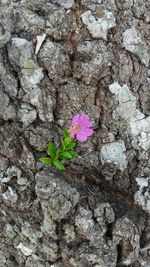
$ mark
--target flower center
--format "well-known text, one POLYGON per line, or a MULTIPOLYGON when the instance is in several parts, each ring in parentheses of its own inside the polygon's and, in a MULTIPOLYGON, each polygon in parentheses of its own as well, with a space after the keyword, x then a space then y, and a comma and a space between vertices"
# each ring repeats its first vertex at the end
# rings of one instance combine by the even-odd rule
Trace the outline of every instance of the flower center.
POLYGON ((79 130, 79 126, 80 125, 76 124, 73 126, 75 131, 78 131, 79 130))

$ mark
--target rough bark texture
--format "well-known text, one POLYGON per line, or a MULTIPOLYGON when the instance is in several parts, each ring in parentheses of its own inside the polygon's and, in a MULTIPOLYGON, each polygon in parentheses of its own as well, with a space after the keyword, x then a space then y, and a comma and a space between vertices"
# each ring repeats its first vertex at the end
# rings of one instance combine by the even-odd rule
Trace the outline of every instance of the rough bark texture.
POLYGON ((0 267, 107 267, 127 266, 140 267, 150 267, 150 262, 150 119, 150 71, 149 67, 150 51, 150 0, 16 0, 0 0, 0 169, 0 267), (61 137, 61 128, 69 126, 72 116, 83 112, 88 113, 93 122, 95 134, 89 141, 78 145, 77 149, 80 155, 77 159, 72 160, 64 172, 41 166, 37 161, 39 157, 45 154, 48 140, 53 140, 58 144, 61 137), (37 36, 46 33, 46 37, 38 53, 35 54, 37 36))

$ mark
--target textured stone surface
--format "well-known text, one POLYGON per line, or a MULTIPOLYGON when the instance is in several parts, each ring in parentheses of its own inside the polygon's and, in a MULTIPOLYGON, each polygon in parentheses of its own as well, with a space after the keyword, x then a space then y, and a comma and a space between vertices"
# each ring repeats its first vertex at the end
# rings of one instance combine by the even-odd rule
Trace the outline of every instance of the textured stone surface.
POLYGON ((150 257, 150 122, 150 70, 149 66, 150 54, 150 0, 82 0, 78 1, 70 0, 38 0, 34 1, 26 0, 0 0, 0 219, 0 267, 130 267, 149 267, 150 257), (67 166, 64 172, 57 171, 38 162, 38 158, 45 155, 48 141, 52 140, 58 145, 62 135, 62 128, 69 127, 73 115, 79 113, 87 113, 91 118, 94 129, 94 134, 86 143, 78 143, 77 150, 80 157, 67 162, 67 166), (37 54, 36 50, 39 36, 46 36, 37 54))

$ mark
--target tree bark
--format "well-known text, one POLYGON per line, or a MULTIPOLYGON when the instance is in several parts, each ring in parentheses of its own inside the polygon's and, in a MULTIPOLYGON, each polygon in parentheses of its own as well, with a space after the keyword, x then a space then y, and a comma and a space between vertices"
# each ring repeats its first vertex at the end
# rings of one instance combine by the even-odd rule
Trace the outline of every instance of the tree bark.
POLYGON ((50 0, 15 0, 0 0, 0 185, 0 267, 108 267, 130 266, 135 267, 150 267, 150 156, 150 71, 149 67, 150 51, 150 0, 50 0), (47 167, 39 163, 39 157, 46 155, 48 141, 53 140, 57 146, 62 138, 62 129, 68 128, 74 115, 84 113, 88 114, 93 123, 94 135, 88 141, 77 145, 78 157, 67 162, 65 171, 59 171, 52 167, 47 167))

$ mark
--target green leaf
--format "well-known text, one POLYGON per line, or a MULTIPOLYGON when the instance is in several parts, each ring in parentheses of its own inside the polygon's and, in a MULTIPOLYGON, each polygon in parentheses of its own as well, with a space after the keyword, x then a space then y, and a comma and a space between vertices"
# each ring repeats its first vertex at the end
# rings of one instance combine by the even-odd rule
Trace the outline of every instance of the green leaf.
POLYGON ((59 147, 56 151, 56 157, 54 158, 58 159, 59 157, 60 149, 59 147))
POLYGON ((72 155, 68 152, 65 151, 60 154, 61 158, 66 159, 71 159, 72 157, 72 155))
POLYGON ((68 144, 66 147, 67 150, 74 148, 76 146, 76 142, 72 141, 72 143, 68 144))
POLYGON ((63 140, 61 140, 62 146, 61 144, 60 151, 60 152, 64 152, 62 151, 66 150, 65 146, 63 142, 63 140))
POLYGON ((77 157, 78 155, 78 153, 74 151, 68 151, 66 152, 70 152, 69 153, 72 157, 73 158, 77 157))
POLYGON ((39 158, 39 161, 43 163, 43 164, 50 165, 52 164, 52 159, 48 157, 42 157, 44 158, 39 158))
POLYGON ((65 147, 68 146, 71 142, 72 144, 72 140, 73 141, 71 137, 67 137, 64 139, 64 143, 65 147))
POLYGON ((52 158, 53 160, 56 156, 56 148, 54 144, 55 143, 49 142, 48 145, 48 153, 52 158))
POLYGON ((65 170, 65 168, 63 164, 60 160, 56 159, 54 159, 53 163, 57 169, 61 170, 65 170))
POLYGON ((63 133, 64 137, 69 137, 70 135, 70 134, 69 130, 65 130, 64 128, 63 133))

